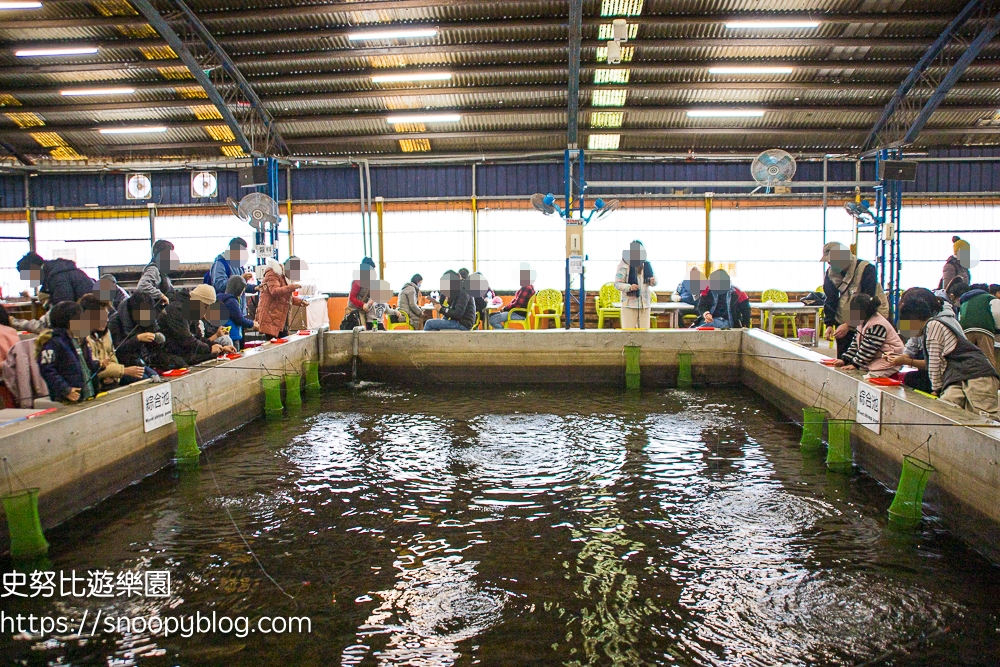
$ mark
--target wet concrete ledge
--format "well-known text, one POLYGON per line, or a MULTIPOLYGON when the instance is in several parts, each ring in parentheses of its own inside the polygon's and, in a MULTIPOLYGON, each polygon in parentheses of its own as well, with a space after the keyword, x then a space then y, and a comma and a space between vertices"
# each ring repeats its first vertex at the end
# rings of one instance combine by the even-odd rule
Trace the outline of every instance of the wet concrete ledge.
MULTIPOLYGON (((109 392, 108 396, 79 405, 62 407, 55 413, 4 427, 0 431, 0 456, 7 457, 11 466, 26 486, 40 488, 39 508, 44 528, 51 528, 172 462, 176 445, 176 428, 171 424, 144 434, 142 421, 141 392, 152 385, 147 381, 109 392)), ((209 440, 259 417, 263 411, 263 396, 260 379, 270 371, 280 374, 293 367, 301 374, 303 360, 319 358, 320 334, 292 336, 287 343, 249 350, 239 359, 223 362, 214 361, 191 368, 191 372, 170 382, 173 396, 184 403, 175 405, 175 411, 190 408, 198 411, 198 427, 202 438, 209 440)), ((5 518, 0 514, 0 553, 6 549, 8 537, 5 518)))

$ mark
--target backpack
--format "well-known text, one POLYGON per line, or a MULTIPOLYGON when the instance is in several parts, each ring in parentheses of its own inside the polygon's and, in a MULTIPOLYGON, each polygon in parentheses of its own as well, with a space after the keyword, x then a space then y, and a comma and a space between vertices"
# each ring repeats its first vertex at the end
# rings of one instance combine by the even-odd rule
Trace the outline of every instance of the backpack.
POLYGON ((340 324, 339 329, 343 331, 349 331, 361 325, 360 315, 358 311, 351 309, 353 310, 348 310, 340 324))
POLYGON ((801 298, 799 302, 809 306, 825 306, 826 302, 826 297, 824 293, 815 291, 809 293, 801 298))

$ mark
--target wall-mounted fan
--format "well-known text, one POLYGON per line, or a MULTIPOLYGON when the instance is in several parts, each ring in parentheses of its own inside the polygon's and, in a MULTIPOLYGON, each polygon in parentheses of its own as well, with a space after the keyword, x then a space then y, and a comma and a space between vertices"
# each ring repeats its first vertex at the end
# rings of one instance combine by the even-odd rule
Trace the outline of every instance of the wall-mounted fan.
POLYGON ((238 204, 231 198, 227 198, 227 203, 233 215, 245 221, 259 231, 263 231, 266 225, 277 225, 279 220, 279 207, 276 201, 263 193, 254 192, 243 197, 238 204))
POLYGON ((128 174, 125 182, 126 194, 126 198, 131 200, 148 199, 151 195, 151 178, 149 174, 142 173, 128 174))
MULTIPOLYGON (((558 208, 554 201, 554 197, 552 194, 544 195, 540 193, 536 193, 530 196, 531 203, 535 209, 541 212, 545 215, 550 215, 556 212, 558 208)), ((559 209, 561 216, 562 212, 561 209, 559 209)))
POLYGON ((757 156, 753 161, 751 167, 751 175, 759 185, 757 189, 763 187, 768 189, 785 184, 791 181, 796 171, 796 163, 794 158, 786 151, 779 149, 769 149, 757 156))

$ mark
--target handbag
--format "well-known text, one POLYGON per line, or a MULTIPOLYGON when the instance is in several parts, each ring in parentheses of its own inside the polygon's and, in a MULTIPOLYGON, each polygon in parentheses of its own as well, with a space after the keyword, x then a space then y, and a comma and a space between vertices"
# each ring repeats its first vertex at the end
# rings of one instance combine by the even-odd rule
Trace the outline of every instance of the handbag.
POLYGON ((809 293, 801 298, 800 302, 808 306, 825 306, 826 301, 826 297, 824 293, 814 291, 809 293))
POLYGON ((359 312, 356 310, 348 310, 340 324, 339 329, 343 331, 348 331, 352 330, 356 327, 361 326, 361 321, 359 312))

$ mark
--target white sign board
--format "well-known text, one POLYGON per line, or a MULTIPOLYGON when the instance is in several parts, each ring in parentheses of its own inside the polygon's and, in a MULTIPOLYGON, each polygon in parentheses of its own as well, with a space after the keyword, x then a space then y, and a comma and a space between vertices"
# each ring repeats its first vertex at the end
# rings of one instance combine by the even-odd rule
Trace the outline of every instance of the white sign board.
POLYGON ((144 426, 144 432, 148 432, 172 423, 172 391, 169 381, 164 383, 156 384, 142 392, 142 410, 144 426))
POLYGON ((255 249, 256 251, 256 255, 260 258, 272 258, 273 256, 274 247, 269 244, 258 244, 255 249))
POLYGON ((859 382, 856 403, 856 422, 880 435, 882 396, 882 391, 874 388, 863 382, 859 382))
POLYGON ((583 274, 583 257, 578 255, 574 255, 569 257, 569 274, 583 274))

